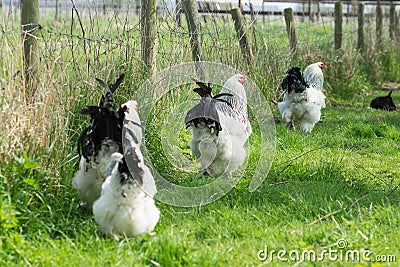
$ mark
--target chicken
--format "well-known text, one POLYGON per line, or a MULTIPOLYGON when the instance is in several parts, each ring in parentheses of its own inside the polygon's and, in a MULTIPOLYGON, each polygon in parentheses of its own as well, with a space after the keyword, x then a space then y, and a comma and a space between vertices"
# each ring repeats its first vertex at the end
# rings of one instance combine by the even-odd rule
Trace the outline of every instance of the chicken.
POLYGON ((142 188, 145 180, 154 180, 149 169, 144 165, 144 161, 138 145, 131 148, 124 156, 120 153, 116 152, 112 154, 108 168, 108 175, 102 186, 100 198, 95 201, 93 207, 93 212, 96 222, 102 232, 108 236, 118 239, 125 236, 130 237, 141 234, 152 232, 160 217, 160 211, 156 206, 152 196, 148 195, 142 188), (130 165, 132 172, 127 166, 130 165))
MULTIPOLYGON (((106 139, 106 143, 113 142, 117 145, 118 151, 110 154, 104 153, 103 157, 99 160, 100 164, 94 167, 104 166, 100 162, 107 163, 106 174, 107 177, 100 187, 101 193, 97 200, 95 200, 92 208, 95 220, 99 226, 101 231, 107 235, 117 239, 122 236, 130 236, 151 232, 159 220, 160 213, 155 204, 153 198, 156 193, 156 188, 154 179, 149 169, 144 163, 144 159, 140 149, 142 138, 142 127, 138 113, 137 101, 128 101, 119 108, 124 112, 114 113, 114 120, 117 119, 118 123, 116 126, 111 123, 105 124, 111 127, 117 127, 110 129, 103 129, 109 132, 113 129, 118 132, 109 139, 106 139), (124 155, 121 153, 124 149, 124 155)), ((104 150, 102 146, 99 155, 104 150)))
MULTIPOLYGON (((283 120, 289 128, 294 129, 294 122, 298 121, 300 126, 300 130, 309 134, 313 129, 316 123, 320 120, 321 114, 321 109, 325 107, 325 96, 319 88, 315 88, 307 82, 305 76, 303 75, 298 67, 293 67, 287 71, 287 75, 284 79, 281 85, 285 92, 283 102, 278 103, 278 108, 282 116, 283 120)), ((317 75, 310 75, 311 71, 309 69, 307 78, 310 80, 317 80, 317 75)), ((311 68, 315 69, 315 65, 311 68)), ((315 83, 318 85, 321 83, 315 83)))
POLYGON ((192 128, 192 136, 189 145, 193 154, 199 161, 206 174, 213 176, 230 173, 238 168, 244 162, 247 153, 244 146, 252 131, 247 112, 247 102, 246 93, 243 86, 245 79, 244 74, 236 74, 227 80, 223 86, 219 94, 213 97, 211 95, 211 88, 203 83, 197 82, 200 88, 194 89, 202 98, 199 104, 188 111, 185 120, 185 126, 192 128))
POLYGON ((98 78, 97 81, 107 89, 107 93, 101 99, 99 106, 88 106, 82 109, 80 115, 90 116, 91 121, 91 125, 82 132, 78 140, 78 151, 81 156, 80 158, 79 169, 74 178, 72 184, 77 190, 80 198, 82 202, 81 207, 91 208, 94 201, 100 196, 101 190, 101 186, 105 178, 111 155, 115 152, 122 152, 122 127, 125 115, 136 108, 134 102, 123 105, 117 110, 114 109, 114 103, 112 95, 124 78, 124 75, 121 75, 114 86, 110 87, 98 78))

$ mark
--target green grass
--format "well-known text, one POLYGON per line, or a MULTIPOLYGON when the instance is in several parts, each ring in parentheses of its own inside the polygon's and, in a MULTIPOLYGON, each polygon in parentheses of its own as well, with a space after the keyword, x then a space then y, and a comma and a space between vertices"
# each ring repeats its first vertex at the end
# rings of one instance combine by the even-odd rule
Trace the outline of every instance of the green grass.
MULTIPOLYGON (((150 265, 175 266, 255 266, 262 263, 256 254, 267 246, 268 250, 314 250, 319 253, 343 237, 348 243, 347 250, 370 250, 374 255, 398 255, 400 241, 398 226, 400 222, 399 191, 394 189, 400 184, 398 163, 400 159, 399 144, 400 121, 398 113, 368 110, 364 108, 340 108, 328 107, 324 112, 323 121, 318 124, 311 135, 287 130, 281 122, 277 123, 277 148, 273 165, 262 186, 253 193, 247 191, 250 177, 244 177, 231 192, 218 201, 205 206, 190 208, 180 208, 158 203, 162 213, 161 219, 155 230, 156 236, 148 235, 117 241, 100 236, 92 215, 79 212, 76 208, 79 202, 75 190, 70 186, 71 176, 61 181, 58 190, 51 189, 44 165, 40 166, 26 158, 15 160, 2 168, 2 186, 11 198, 12 204, 3 196, 2 212, 7 216, 1 218, 2 229, 1 242, 2 252, 0 264, 12 266, 26 265, 41 266, 98 266, 145 266, 150 265)), ((328 261, 314 263, 318 266, 344 266, 346 261, 328 261)), ((368 266, 372 263, 362 259, 360 264, 368 266)), ((275 258, 274 263, 279 266, 282 262, 275 258)), ((250 145, 257 147, 257 142, 250 145)))
MULTIPOLYGON (((77 165, 76 139, 88 121, 77 113, 84 105, 97 103, 102 93, 95 85, 94 76, 111 82, 122 72, 126 73, 126 79, 116 94, 116 100, 121 103, 134 95, 146 77, 141 64, 137 20, 110 20, 83 18, 87 37, 96 39, 114 35, 114 45, 107 42, 88 42, 86 55, 81 40, 51 33, 46 30, 69 33, 70 19, 65 17, 62 22, 43 21, 39 88, 35 105, 24 103, 24 85, 21 78, 20 41, 18 35, 0 34, 0 85, 7 88, 0 93, 1 120, 0 163, 0 266, 256 266, 268 263, 257 259, 259 250, 314 251, 320 253, 328 248, 337 249, 336 242, 344 238, 349 245, 342 251, 372 251, 372 260, 378 255, 396 255, 396 263, 379 264, 363 259, 359 262, 334 261, 304 262, 300 266, 399 266, 400 237, 398 231, 400 220, 400 167, 400 120, 398 112, 386 112, 367 109, 371 98, 386 94, 377 90, 383 82, 399 82, 400 73, 398 44, 388 42, 378 51, 372 39, 364 56, 355 50, 354 24, 346 25, 344 49, 332 51, 332 24, 299 23, 299 53, 293 57, 288 55, 286 31, 281 21, 254 24, 248 29, 256 60, 252 69, 245 66, 230 22, 219 19, 202 24, 204 60, 223 63, 245 71, 270 101, 276 124, 276 149, 272 166, 263 183, 254 193, 247 190, 261 149, 259 131, 254 123, 254 134, 251 138, 248 169, 233 190, 219 200, 208 205, 191 208, 174 207, 157 201, 162 216, 153 234, 117 241, 101 236, 92 215, 76 209, 80 199, 71 184, 77 165), (324 70, 328 107, 323 110, 322 120, 309 135, 286 129, 272 100, 278 100, 276 90, 287 68, 292 65, 304 66, 321 58, 328 62, 328 68, 324 70)), ((157 105, 153 122, 145 125, 151 132, 145 136, 150 157, 157 170, 171 181, 180 185, 197 186, 210 182, 211 178, 200 177, 171 165, 161 148, 162 138, 159 134, 163 120, 187 96, 178 94, 157 105)), ((159 20, 157 69, 189 61, 191 57, 190 46, 184 27, 179 29, 171 20, 159 20)), ((186 159, 192 159, 186 146, 190 132, 182 130, 176 146, 186 159)), ((276 255, 270 266, 294 265, 296 261, 281 262, 276 255)), ((76 20, 72 32, 78 36, 81 32, 76 20)), ((397 92, 393 94, 396 105, 400 102, 397 92)), ((2 27, 7 29, 7 21, 1 19, 2 27)))

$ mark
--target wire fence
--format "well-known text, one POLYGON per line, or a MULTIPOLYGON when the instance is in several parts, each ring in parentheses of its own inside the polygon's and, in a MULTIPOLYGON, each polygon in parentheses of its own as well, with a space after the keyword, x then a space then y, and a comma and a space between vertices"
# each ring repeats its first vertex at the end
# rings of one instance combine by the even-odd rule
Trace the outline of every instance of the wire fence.
MULTIPOLYGON (((57 20, 53 20, 49 10, 46 16, 42 16, 41 25, 33 25, 29 24, 23 26, 35 26, 26 31, 22 32, 15 14, 20 11, 16 8, 11 11, 3 9, 3 21, 0 25, 1 29, 0 38, 3 43, 17 43, 16 39, 10 42, 10 38, 19 38, 18 36, 37 32, 37 37, 40 47, 41 59, 54 60, 61 57, 67 62, 73 62, 74 71, 81 71, 86 70, 88 74, 94 71, 95 76, 99 66, 107 62, 105 69, 109 70, 109 64, 114 63, 123 65, 123 61, 133 64, 135 69, 144 68, 141 56, 141 41, 143 37, 149 37, 157 39, 156 52, 156 64, 159 69, 185 62, 191 61, 191 49, 189 40, 192 33, 187 28, 183 11, 165 9, 165 14, 158 19, 156 35, 152 36, 141 36, 140 29, 141 22, 137 12, 136 8, 118 9, 107 9, 100 11, 95 7, 87 5, 78 10, 70 6, 70 12, 65 11, 57 20), (177 12, 181 18, 181 22, 177 21, 177 12)), ((201 39, 202 60, 220 62, 241 69, 246 69, 239 45, 233 22, 229 14, 210 13, 201 14, 199 34, 201 39)), ((247 33, 255 59, 256 64, 260 67, 268 67, 271 58, 275 58, 282 62, 290 62, 290 47, 283 15, 260 15, 256 14, 244 16, 247 33)), ((308 64, 326 51, 332 50, 334 45, 334 9, 317 20, 311 21, 308 16, 296 16, 295 21, 299 50, 308 64)), ((356 18, 349 18, 344 20, 343 34, 343 49, 353 49, 357 44, 357 33, 359 26, 356 18)), ((368 39, 374 40, 376 35, 376 18, 366 17, 364 31, 368 39)), ((389 41, 388 29, 390 22, 386 17, 383 24, 384 34, 384 40, 389 41)), ((5 54, 1 58, 8 58, 5 54)))
MULTIPOLYGON (((156 68, 159 70, 193 60, 190 39, 193 33, 189 31, 183 10, 172 10, 165 8, 160 11, 156 22, 157 29, 154 36, 143 36, 140 31, 142 22, 136 7, 119 8, 107 7, 100 9, 89 4, 82 6, 75 6, 71 3, 60 10, 57 20, 54 19, 55 11, 51 9, 40 10, 40 23, 34 24, 20 25, 20 11, 18 7, 2 6, 0 21, 0 78, 1 96, 0 131, 3 138, 0 142, 0 154, 12 157, 11 151, 19 150, 22 146, 25 151, 35 151, 35 147, 50 148, 58 144, 70 145, 68 141, 77 137, 76 127, 67 128, 80 116, 68 116, 72 112, 76 112, 87 103, 97 103, 102 91, 96 89, 95 76, 107 81, 112 81, 122 73, 126 73, 126 81, 118 92, 123 92, 119 97, 129 99, 145 80, 147 76, 141 52, 142 39, 147 38, 156 39, 156 68), (22 38, 36 38, 38 46, 36 51, 38 60, 35 67, 38 84, 33 105, 25 105, 24 92, 25 88, 22 38)), ((214 12, 200 13, 200 26, 197 33, 201 38, 201 60, 226 64, 247 74, 263 92, 268 99, 278 99, 276 93, 287 69, 294 65, 305 66, 311 63, 323 60, 327 62, 325 91, 338 91, 337 87, 343 86, 343 66, 349 67, 345 86, 352 88, 356 82, 352 78, 355 71, 351 64, 357 56, 361 57, 357 50, 357 33, 359 28, 357 17, 346 18, 343 22, 343 42, 341 52, 336 53, 334 47, 334 35, 335 27, 334 8, 324 15, 312 21, 308 15, 295 15, 295 27, 298 41, 296 54, 291 53, 288 35, 283 14, 245 14, 244 19, 246 32, 254 58, 253 64, 249 66, 244 59, 231 15, 214 12)), ((376 43, 376 17, 366 17, 364 27, 366 43, 372 55, 381 48, 376 43)), ((391 23, 386 15, 383 19, 383 42, 391 42, 388 29, 391 23)), ((168 6, 169 2, 159 1, 158 6, 168 6)), ((63 148, 58 146, 54 153, 58 153, 63 148)), ((372 64, 379 64, 372 56, 372 64)), ((397 23, 397 39, 398 35, 399 22, 397 23)))
MULTIPOLYGON (((47 60, 55 60, 61 58, 68 62, 72 62, 73 71, 81 71, 86 70, 87 74, 97 75, 100 65, 106 66, 104 70, 109 70, 109 64, 113 63, 123 65, 125 61, 134 64, 134 69, 143 69, 143 63, 141 55, 141 40, 145 37, 151 37, 157 39, 156 52, 156 64, 158 69, 185 62, 191 61, 191 48, 189 39, 192 33, 188 30, 182 10, 171 10, 169 2, 160 1, 158 6, 164 6, 163 11, 157 21, 157 30, 155 36, 142 36, 140 32, 141 22, 140 17, 137 12, 137 6, 121 8, 105 7, 101 10, 93 4, 87 4, 78 9, 71 4, 68 9, 65 5, 57 20, 52 19, 52 10, 47 10, 46 15, 42 15, 40 25, 23 25, 32 27, 27 31, 21 33, 21 27, 18 23, 18 6, 11 10, 3 6, 0 39, 2 43, 17 43, 16 39, 11 42, 10 38, 18 39, 20 35, 38 33, 36 37, 40 45, 40 57, 47 60)), ((243 59, 232 19, 229 14, 223 14, 210 12, 201 14, 199 34, 201 38, 201 44, 202 60, 220 62, 241 69, 247 69, 243 59)), ((291 62, 289 42, 283 15, 259 15, 256 11, 253 15, 244 15, 247 33, 257 66, 269 68, 271 58, 286 62, 291 62)), ((302 54, 304 62, 309 63, 328 50, 332 50, 334 46, 334 29, 335 25, 334 8, 316 20, 311 21, 309 16, 296 16, 295 21, 299 50, 302 54)), ((359 27, 356 17, 344 19, 343 36, 343 49, 353 49, 357 44, 357 32, 359 27)), ((364 29, 366 38, 374 40, 376 35, 376 17, 366 17, 364 29)), ((389 18, 383 17, 384 40, 389 42, 389 18)), ((7 58, 7 51, 3 51, 2 58, 7 58)), ((14 45, 12 49, 18 48, 14 45)))

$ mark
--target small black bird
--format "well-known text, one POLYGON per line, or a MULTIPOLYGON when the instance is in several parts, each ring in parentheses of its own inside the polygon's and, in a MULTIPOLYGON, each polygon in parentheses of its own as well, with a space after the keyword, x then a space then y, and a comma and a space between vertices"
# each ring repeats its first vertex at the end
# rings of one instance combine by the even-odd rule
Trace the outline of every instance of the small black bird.
POLYGON ((391 90, 387 96, 384 96, 378 97, 372 100, 370 104, 370 107, 376 109, 380 109, 390 111, 394 111, 396 110, 396 106, 391 96, 392 92, 391 90))

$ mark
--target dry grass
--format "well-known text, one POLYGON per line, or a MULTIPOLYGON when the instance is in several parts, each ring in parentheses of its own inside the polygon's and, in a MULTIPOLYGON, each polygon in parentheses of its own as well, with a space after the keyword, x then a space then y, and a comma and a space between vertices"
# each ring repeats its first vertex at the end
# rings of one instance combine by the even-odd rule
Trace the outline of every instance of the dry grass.
POLYGON ((1 141, 0 152, 7 160, 18 154, 20 150, 29 151, 29 154, 34 154, 40 151, 44 148, 49 148, 52 142, 59 142, 65 138, 62 134, 62 125, 66 124, 65 109, 63 102, 65 99, 65 91, 62 87, 57 87, 53 71, 46 69, 45 65, 39 65, 40 72, 38 77, 39 81, 37 89, 33 97, 34 101, 26 100, 30 98, 26 94, 25 85, 22 78, 23 76, 21 56, 17 51, 22 51, 22 46, 20 41, 15 39, 12 48, 3 39, 0 46, 2 51, 12 51, 15 53, 9 53, 4 61, 8 61, 8 65, 3 67, 2 73, 8 75, 3 79, 3 83, 2 97, 0 105, 1 109, 0 120, 2 121, 0 130, 3 137, 1 141), (58 140, 51 140, 55 138, 58 140))

